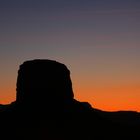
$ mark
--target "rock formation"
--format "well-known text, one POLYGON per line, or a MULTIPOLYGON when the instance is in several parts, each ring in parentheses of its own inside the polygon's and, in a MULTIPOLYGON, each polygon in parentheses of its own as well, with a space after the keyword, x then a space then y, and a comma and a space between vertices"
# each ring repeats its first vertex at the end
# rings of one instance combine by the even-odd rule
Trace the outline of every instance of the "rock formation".
MULTIPOLYGON (((17 85, 17 96, 16 101, 8 105, 4 106, 0 106, 0 118, 1 126, 0 130, 1 136, 5 140, 43 140, 70 140, 74 139, 81 140, 90 140, 109 139, 113 140, 117 139, 125 139, 129 138, 134 139, 138 136, 139 125, 132 125, 132 123, 124 123, 111 117, 110 113, 104 112, 93 108, 87 103, 80 102, 74 99, 74 95, 72 87, 72 83, 70 77, 70 72, 65 65, 55 61, 49 60, 30 60, 32 61, 27 61, 22 64, 18 72, 17 85)), ((139 119, 139 115, 137 112, 138 117, 139 119)))

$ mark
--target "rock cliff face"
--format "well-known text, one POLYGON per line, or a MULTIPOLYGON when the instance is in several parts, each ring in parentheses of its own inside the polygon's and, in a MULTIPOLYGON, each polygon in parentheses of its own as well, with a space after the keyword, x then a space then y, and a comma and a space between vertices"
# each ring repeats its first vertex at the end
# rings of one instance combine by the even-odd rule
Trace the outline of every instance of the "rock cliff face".
POLYGON ((70 78, 70 72, 64 64, 59 63, 55 61, 45 60, 35 60, 31 61, 27 61, 23 63, 20 67, 18 74, 17 83, 17 102, 22 103, 26 103, 32 105, 39 104, 37 105, 42 105, 46 106, 50 104, 57 104, 64 102, 68 102, 72 100, 74 95, 73 95, 71 79, 70 78))
MULTIPOLYGON (((135 140, 139 133, 140 124, 135 121, 134 125, 128 122, 123 123, 124 115, 118 112, 112 113, 101 111, 93 108, 87 103, 80 102, 74 99, 72 84, 70 77, 70 72, 65 65, 55 61, 49 60, 30 60, 32 61, 27 61, 22 64, 18 72, 17 85, 17 100, 9 105, 0 105, 0 118, 1 126, 0 128, 1 138, 5 140, 15 139, 16 140, 70 140, 74 139, 81 140, 91 140, 108 139, 112 140, 119 139, 126 139, 130 138, 135 140)), ((139 113, 134 113, 132 114, 137 114, 134 120, 139 119, 140 117, 139 113)), ((129 112, 126 116, 131 116, 131 112, 129 112)))

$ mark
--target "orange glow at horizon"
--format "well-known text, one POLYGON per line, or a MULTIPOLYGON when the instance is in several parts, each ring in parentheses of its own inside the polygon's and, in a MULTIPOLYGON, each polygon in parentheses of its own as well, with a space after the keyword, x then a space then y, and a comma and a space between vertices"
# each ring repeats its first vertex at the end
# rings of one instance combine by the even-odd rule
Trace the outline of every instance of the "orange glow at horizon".
POLYGON ((16 92, 14 88, 8 88, 8 86, 5 90, 5 88, 0 90, 0 93, 4 93, 2 94, 0 94, 0 104, 9 104, 14 101, 16 100, 16 93, 14 92, 16 92))
MULTIPOLYGON (((117 86, 108 87, 98 86, 99 87, 95 86, 94 87, 88 86, 82 87, 74 85, 74 94, 76 99, 80 101, 88 102, 95 108, 100 109, 106 111, 111 111, 128 110, 139 111, 140 113, 140 107, 139 109, 140 104, 139 99, 140 98, 138 93, 140 93, 140 85, 135 85, 117 86), (93 96, 91 98, 91 92, 93 96), (136 94, 133 94, 134 93, 136 94)), ((8 104, 16 99, 16 92, 14 87, 9 87, 11 88, 6 87, 0 90, 1 93, 8 93, 6 94, 1 94, 0 100, 0 104, 8 104)))
POLYGON ((81 88, 75 88, 75 98, 79 99, 81 101, 88 102, 95 108, 107 111, 111 111, 128 110, 139 111, 140 113, 140 101, 139 103, 140 94, 139 96, 140 90, 140 85, 128 85, 124 86, 119 86, 105 87, 101 86, 97 87, 86 87, 86 88, 81 90, 81 88), (91 98, 91 94, 93 95, 91 98), (79 93, 81 94, 78 94, 79 93), (134 93, 136 94, 133 94, 134 93))

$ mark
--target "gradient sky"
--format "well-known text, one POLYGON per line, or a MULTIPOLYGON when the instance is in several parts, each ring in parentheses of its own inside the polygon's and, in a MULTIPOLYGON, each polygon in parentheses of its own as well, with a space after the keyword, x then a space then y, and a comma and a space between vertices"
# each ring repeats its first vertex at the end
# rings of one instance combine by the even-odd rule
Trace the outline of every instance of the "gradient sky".
POLYGON ((39 58, 48 59, 54 59, 66 64, 71 71, 71 77, 73 82, 73 86, 75 94, 75 98, 81 101, 87 101, 91 103, 93 107, 108 111, 121 110, 133 110, 140 111, 140 0, 1 0, 0 3, 0 77, 0 103, 5 104, 15 100, 16 90, 16 84, 17 72, 20 64, 26 60, 39 58))

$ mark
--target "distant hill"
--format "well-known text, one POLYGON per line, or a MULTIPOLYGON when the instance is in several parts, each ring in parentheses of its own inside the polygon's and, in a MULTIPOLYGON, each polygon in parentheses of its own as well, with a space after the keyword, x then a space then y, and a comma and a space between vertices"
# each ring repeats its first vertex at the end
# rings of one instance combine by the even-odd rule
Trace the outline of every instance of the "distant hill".
POLYGON ((113 122, 120 123, 128 125, 136 126, 139 125, 140 127, 140 113, 135 111, 113 111, 115 112, 111 111, 113 112, 98 110, 100 109, 93 109, 97 112, 103 117, 113 122))

